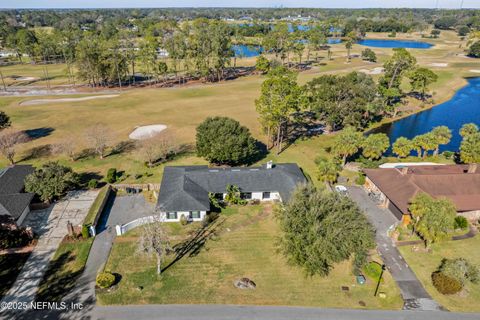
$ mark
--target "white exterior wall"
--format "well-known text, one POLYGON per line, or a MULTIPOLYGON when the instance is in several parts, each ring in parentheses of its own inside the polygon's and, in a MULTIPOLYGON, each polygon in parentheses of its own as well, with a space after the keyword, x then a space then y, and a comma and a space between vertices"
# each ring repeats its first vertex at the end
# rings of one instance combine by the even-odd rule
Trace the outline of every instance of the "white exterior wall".
POLYGON ((28 205, 24 210, 20 217, 17 219, 16 223, 19 227, 21 225, 26 217, 30 211, 30 207, 28 205))
MULTIPOLYGON (((281 201, 281 198, 279 193, 277 192, 272 192, 274 191, 270 192, 270 198, 268 199, 263 199, 263 192, 252 192, 252 198, 249 200, 253 200, 268 201, 277 200, 281 201)), ((223 195, 223 198, 224 200, 227 194, 225 192, 223 195)))
MULTIPOLYGON (((167 214, 164 212, 161 213, 161 217, 164 222, 178 222, 180 221, 182 216, 185 216, 185 218, 189 219, 190 213, 189 211, 177 211, 177 219, 169 219, 167 218, 167 214)), ((206 211, 200 211, 200 218, 191 219, 194 221, 203 221, 206 215, 206 211)))

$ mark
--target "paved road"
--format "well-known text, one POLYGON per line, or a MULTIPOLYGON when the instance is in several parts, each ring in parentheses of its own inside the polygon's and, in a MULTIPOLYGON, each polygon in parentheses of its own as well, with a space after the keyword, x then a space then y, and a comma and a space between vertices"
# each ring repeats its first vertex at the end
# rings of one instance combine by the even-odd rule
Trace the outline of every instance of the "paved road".
POLYGON ((397 283, 401 291, 405 309, 430 310, 441 310, 441 306, 432 299, 414 273, 410 268, 387 233, 390 228, 398 221, 388 209, 379 208, 369 197, 362 187, 349 187, 348 190, 349 195, 359 206, 365 213, 367 218, 376 230, 376 236, 377 248, 387 268, 397 283))
POLYGON ((97 191, 78 191, 70 193, 62 200, 44 210, 32 211, 25 220, 24 225, 29 226, 40 236, 37 244, 29 258, 23 267, 15 282, 1 302, 29 302, 34 301, 40 281, 41 281, 58 246, 67 233, 67 223, 70 222, 74 225, 78 225, 82 223, 90 207, 97 195, 97 191))
POLYGON ((333 320, 430 320, 439 320, 454 319, 456 320, 479 319, 480 314, 465 314, 430 311, 417 312, 409 311, 354 310, 346 309, 329 309, 298 307, 258 306, 207 305, 147 305, 143 306, 107 307, 96 307, 94 311, 94 315, 96 319, 106 320, 113 319, 117 320, 128 319, 144 320, 149 319, 199 320, 272 320, 291 320, 295 319, 308 320, 316 320, 320 319, 333 320))
POLYGON ((106 307, 96 306, 93 310, 73 313, 36 311, 23 318, 5 317, 0 316, 0 319, 56 320, 58 319, 79 320, 95 319, 102 320, 149 320, 153 319, 170 320, 293 320, 297 319, 302 320, 476 320, 480 319, 480 314, 455 313, 434 311, 424 311, 420 312, 410 311, 398 311, 376 310, 330 309, 303 307, 261 306, 210 305, 147 305, 137 306, 112 306, 106 307))

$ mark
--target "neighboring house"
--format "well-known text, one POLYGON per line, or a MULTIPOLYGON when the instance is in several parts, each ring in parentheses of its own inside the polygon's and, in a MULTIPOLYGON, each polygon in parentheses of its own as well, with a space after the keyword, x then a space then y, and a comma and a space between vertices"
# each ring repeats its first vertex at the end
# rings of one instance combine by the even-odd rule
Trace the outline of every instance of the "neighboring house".
POLYGON ((21 225, 23 221, 30 211, 30 204, 34 196, 34 193, 26 193, 24 190, 24 183, 26 176, 34 172, 34 168, 29 165, 17 165, 9 167, 0 170, 0 216, 7 216, 14 220, 17 225, 21 225))
POLYGON ((203 220, 210 209, 209 193, 213 193, 217 198, 225 198, 227 185, 234 185, 239 187, 242 198, 246 200, 275 201, 288 201, 293 190, 299 185, 307 182, 305 176, 296 164, 274 164, 270 162, 260 167, 212 168, 205 166, 165 166, 157 204, 156 211, 161 213, 164 221, 179 221, 182 215, 190 220, 197 221, 203 220))
POLYGON ((446 198, 450 200, 455 204, 458 214, 462 215, 471 220, 478 220, 480 217, 480 170, 476 164, 469 165, 446 165, 406 166, 399 168, 369 169, 364 170, 366 177, 365 188, 377 196, 383 206, 389 208, 397 218, 402 220, 407 223, 410 219, 410 213, 408 208, 413 197, 419 193, 425 193, 435 198, 446 198))

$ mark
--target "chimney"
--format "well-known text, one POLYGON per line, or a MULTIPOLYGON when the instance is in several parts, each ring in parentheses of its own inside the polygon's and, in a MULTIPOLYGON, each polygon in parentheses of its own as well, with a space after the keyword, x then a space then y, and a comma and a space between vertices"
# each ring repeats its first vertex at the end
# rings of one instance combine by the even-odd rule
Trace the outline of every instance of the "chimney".
POLYGON ((400 168, 400 172, 402 175, 406 175, 408 172, 408 167, 406 166, 404 166, 400 168))
POLYGON ((476 163, 472 163, 468 165, 468 171, 466 172, 471 173, 475 173, 477 169, 477 165, 476 163))
POLYGON ((272 169, 274 165, 273 166, 273 161, 271 160, 267 162, 266 167, 268 169, 272 169))

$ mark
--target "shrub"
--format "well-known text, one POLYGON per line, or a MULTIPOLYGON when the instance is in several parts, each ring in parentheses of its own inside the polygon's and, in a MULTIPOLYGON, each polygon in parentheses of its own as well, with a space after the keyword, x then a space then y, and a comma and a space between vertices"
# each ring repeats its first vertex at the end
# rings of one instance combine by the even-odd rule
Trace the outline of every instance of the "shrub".
POLYGON ((461 282, 454 278, 450 277, 446 275, 442 272, 437 271, 432 274, 432 282, 436 289, 441 293, 445 295, 448 295, 457 293, 461 291, 463 287, 461 282))
POLYGON ((363 270, 364 272, 371 280, 378 281, 379 278, 382 271, 382 266, 378 262, 372 261, 370 262, 364 266, 363 270))
POLYGON ((84 224, 83 226, 82 224, 82 228, 81 233, 83 238, 86 239, 90 237, 89 228, 92 225, 88 224, 84 224))
POLYGON ((106 182, 109 183, 115 183, 117 178, 117 172, 116 168, 111 168, 107 171, 106 182))
POLYGON ((446 160, 447 159, 452 159, 452 157, 456 154, 453 152, 449 151, 445 151, 442 153, 446 160))
POLYGON ((27 231, 23 228, 14 229, 12 230, 7 227, 0 227, 0 250, 12 248, 16 248, 25 246, 29 244, 33 239, 32 234, 27 231))
POLYGON ((90 189, 94 189, 97 188, 98 184, 98 180, 96 179, 93 179, 89 180, 88 184, 88 188, 90 189))
POLYGON ((106 289, 107 288, 111 287, 115 282, 115 275, 109 272, 102 272, 98 274, 96 278, 96 283, 98 287, 106 289))
POLYGON ((468 226, 468 221, 465 217, 461 216, 456 216, 454 222, 454 229, 466 229, 468 226))
POLYGON ((469 56, 476 58, 480 58, 480 41, 478 41, 476 42, 470 46, 469 51, 469 56))
POLYGON ((358 176, 355 181, 356 184, 359 185, 364 185, 366 180, 365 175, 359 171, 358 176))
POLYGON ((464 258, 458 258, 456 259, 443 259, 439 267, 438 271, 448 276, 457 280, 463 285, 467 282, 470 281, 474 283, 478 282, 480 276, 478 267, 470 263, 464 258))
POLYGON ((185 226, 186 225, 188 224, 188 220, 185 215, 181 215, 180 220, 181 225, 185 226))

